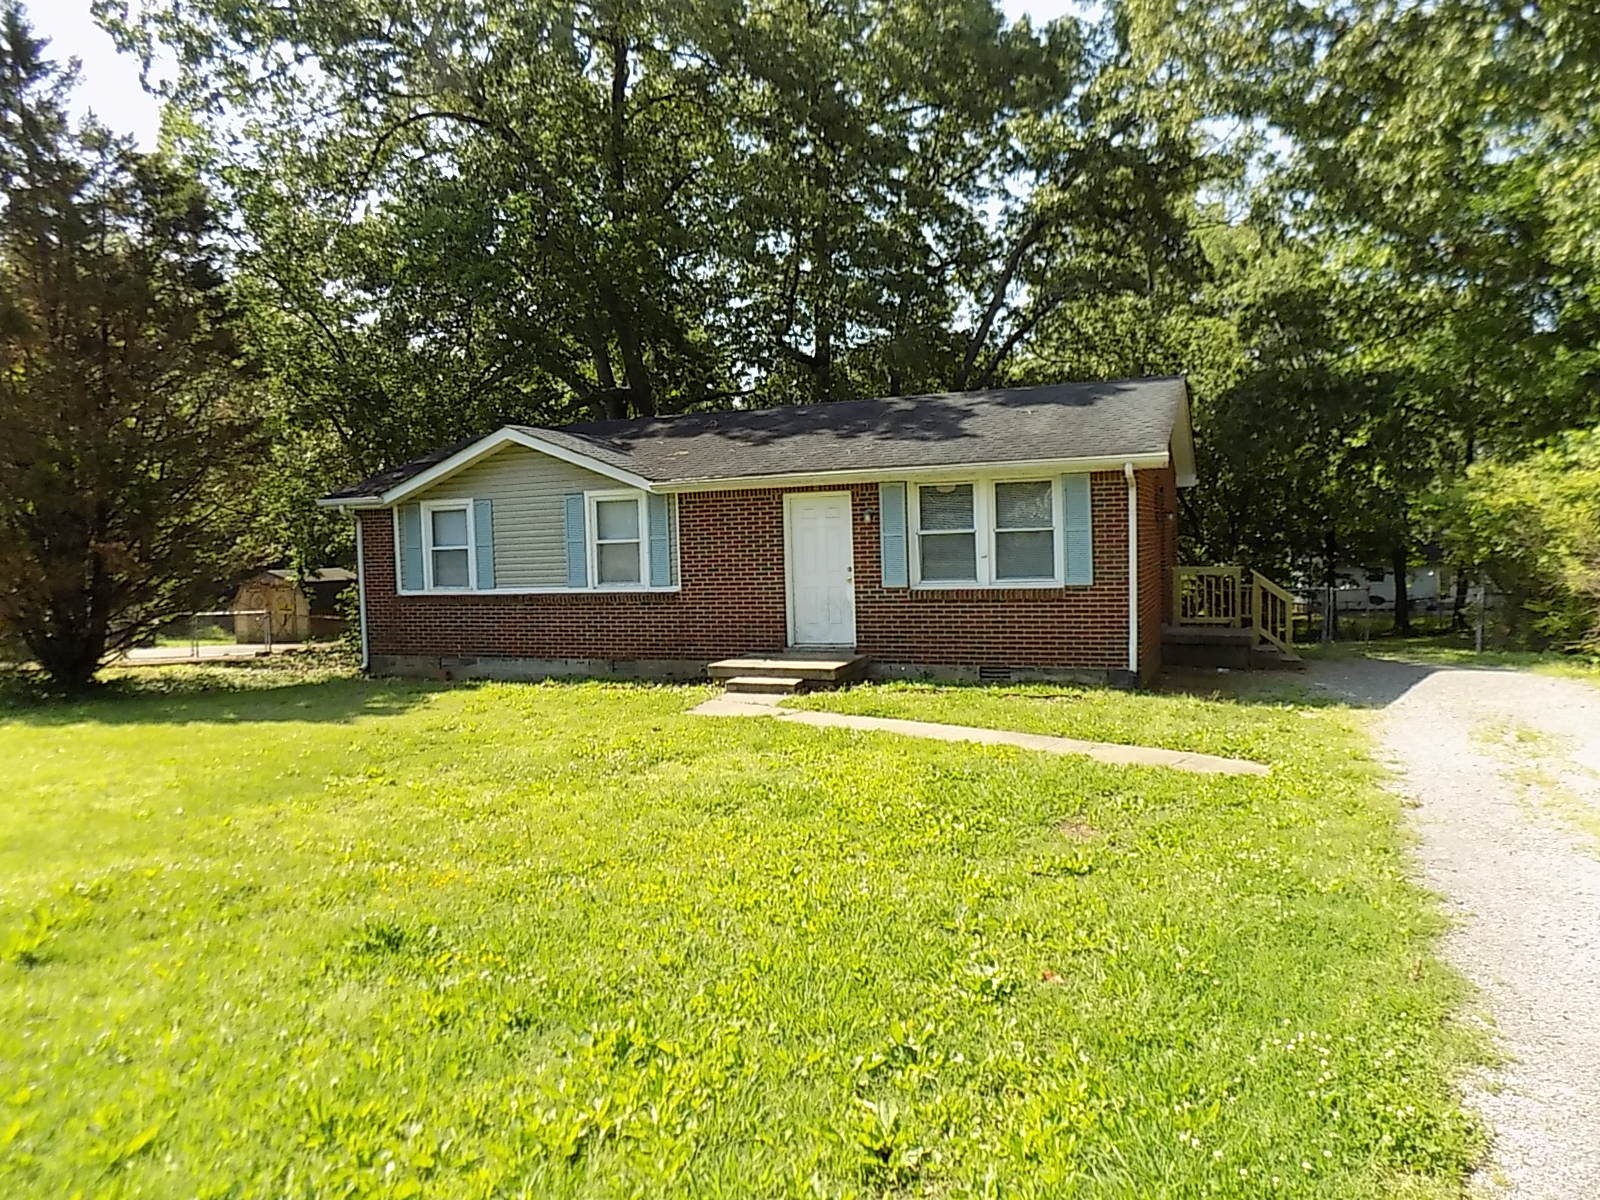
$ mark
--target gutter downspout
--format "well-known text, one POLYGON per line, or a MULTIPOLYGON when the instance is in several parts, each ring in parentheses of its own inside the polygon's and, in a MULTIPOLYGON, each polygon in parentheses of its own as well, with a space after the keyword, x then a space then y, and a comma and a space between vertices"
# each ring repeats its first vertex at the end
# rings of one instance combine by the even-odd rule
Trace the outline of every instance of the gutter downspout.
POLYGON ((1138 490, 1136 474, 1132 462, 1124 462, 1124 472, 1127 484, 1128 522, 1128 581, 1127 585, 1128 603, 1128 633, 1127 654, 1128 672, 1137 679, 1139 670, 1138 579, 1139 556, 1138 539, 1138 490))
POLYGON ((362 525, 360 514, 354 515, 355 525, 355 549, 357 561, 358 609, 360 656, 361 671, 367 673, 369 666, 368 632, 362 525))

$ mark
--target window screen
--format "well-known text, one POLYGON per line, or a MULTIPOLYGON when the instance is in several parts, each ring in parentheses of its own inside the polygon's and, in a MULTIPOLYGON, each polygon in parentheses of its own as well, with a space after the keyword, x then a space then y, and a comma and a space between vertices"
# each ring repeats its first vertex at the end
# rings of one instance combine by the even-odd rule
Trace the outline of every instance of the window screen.
POLYGON ((433 587, 464 589, 470 587, 468 524, 468 514, 465 508, 433 509, 429 513, 430 550, 433 587))
POLYGON ((1021 580, 1050 579, 1055 577, 1055 537, 1053 523, 1053 485, 1048 481, 996 483, 995 488, 995 577, 999 580, 1021 580))
POLYGON ((636 584, 642 582, 639 502, 629 499, 595 501, 596 547, 596 572, 598 584, 636 584))
POLYGON ((973 488, 971 484, 950 484, 922 487, 918 489, 920 575, 923 580, 933 582, 974 581, 977 573, 973 488))

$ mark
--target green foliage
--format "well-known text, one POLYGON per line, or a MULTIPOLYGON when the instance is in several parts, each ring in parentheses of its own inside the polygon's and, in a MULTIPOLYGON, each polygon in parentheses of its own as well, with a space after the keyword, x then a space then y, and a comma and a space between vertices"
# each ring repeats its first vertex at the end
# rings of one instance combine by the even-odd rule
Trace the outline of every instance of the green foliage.
POLYGON ((421 22, 402 0, 334 0, 287 21, 269 6, 204 0, 181 8, 98 6, 125 45, 173 59, 169 132, 210 182, 235 204, 248 237, 238 263, 256 337, 282 404, 360 468, 377 467, 511 420, 547 422, 983 385, 1008 378, 1019 353, 1057 312, 1115 299, 1157 304, 1156 288, 1178 289, 1197 265, 1186 198, 1211 169, 1191 122, 1142 87, 1118 21, 1007 25, 991 0, 896 2, 628 5, 490 0, 445 7, 421 22))
POLYGON ((0 173, 7 201, 0 222, 0 625, 64 688, 83 688, 106 655, 136 643, 175 613, 205 606, 260 550, 248 535, 249 465, 259 448, 254 398, 235 335, 236 315, 221 270, 216 219, 200 186, 165 159, 140 156, 93 124, 70 129, 63 106, 73 78, 49 61, 13 3, 0 11, 0 173))
POLYGON ((1600 430, 1572 433, 1526 458, 1477 464, 1436 499, 1435 520, 1447 531, 1448 545, 1461 561, 1480 567, 1505 599, 1518 625, 1543 644, 1600 651, 1600 430))
POLYGON ((1213 120, 1250 166, 1232 200, 1229 239, 1257 250, 1219 258, 1211 310, 1237 328, 1243 356, 1232 384, 1200 398, 1198 419, 1206 458, 1196 534, 1208 557, 1243 559, 1309 573, 1338 561, 1403 561, 1441 535, 1416 509, 1418 496, 1484 455, 1513 456, 1559 430, 1600 418, 1596 379, 1597 207, 1578 198, 1592 194, 1600 150, 1594 127, 1596 21, 1590 9, 1566 2, 1529 8, 1455 0, 1427 5, 1378 0, 1284 6, 1274 0, 1237 3, 1124 0, 1131 42, 1146 70, 1213 120))
MULTIPOLYGON (((1270 777, 1204 777, 1020 752, 684 714, 706 689, 584 684, 435 687, 268 666, 248 671, 180 670, 113 680, 120 693, 85 704, 14 708, 0 716, 0 744, 14 779, 0 818, 1 1190, 10 1195, 275 1196, 983 1196, 1456 1197, 1481 1145, 1453 1083, 1475 1047, 1450 1017, 1462 991, 1430 954, 1442 918, 1411 881, 1395 800, 1378 787, 1354 713, 1283 694, 1257 702, 1042 688, 914 693, 943 714, 1089 738, 1148 728, 1164 744, 1246 752, 1274 764, 1270 777)), ((857 689, 836 702, 913 696, 911 689, 857 689)))

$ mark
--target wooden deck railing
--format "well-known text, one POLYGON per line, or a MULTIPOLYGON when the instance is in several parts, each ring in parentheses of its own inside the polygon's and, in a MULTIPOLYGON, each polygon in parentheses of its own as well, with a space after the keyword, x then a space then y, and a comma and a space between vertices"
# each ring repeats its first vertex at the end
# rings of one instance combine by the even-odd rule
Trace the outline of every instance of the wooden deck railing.
POLYGON ((1254 624, 1259 635, 1288 657, 1295 657, 1293 649, 1293 599, 1287 591, 1258 572, 1252 572, 1252 603, 1254 624))
POLYGON ((1290 658, 1296 657, 1293 650, 1293 599, 1287 591, 1260 573, 1235 566, 1186 566, 1175 568, 1173 575, 1174 596, 1173 613, 1177 625, 1253 628, 1259 637, 1290 658))
POLYGON ((1205 625, 1239 627, 1244 623, 1242 569, 1238 567, 1180 567, 1174 569, 1174 610, 1176 622, 1181 625, 1205 625))

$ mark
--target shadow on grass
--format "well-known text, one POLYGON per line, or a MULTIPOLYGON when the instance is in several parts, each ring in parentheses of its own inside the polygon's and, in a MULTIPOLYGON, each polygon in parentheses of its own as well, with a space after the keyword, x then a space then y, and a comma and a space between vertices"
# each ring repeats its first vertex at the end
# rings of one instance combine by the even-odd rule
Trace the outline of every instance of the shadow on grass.
POLYGON ((156 673, 145 671, 109 678, 86 696, 67 698, 50 692, 33 679, 15 675, 0 681, 0 723, 45 727, 90 723, 109 725, 148 724, 243 724, 259 722, 345 723, 364 718, 400 715, 446 686, 427 682, 366 679, 345 673, 315 679, 296 674, 242 671, 234 666, 156 673))
POLYGON ((1392 704, 1435 673, 1471 667, 1353 656, 1309 662, 1304 672, 1172 670, 1165 673, 1154 691, 1249 705, 1334 706, 1379 709, 1392 704))

